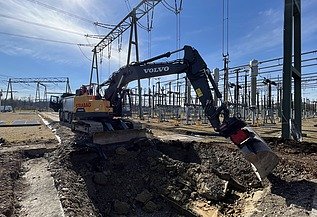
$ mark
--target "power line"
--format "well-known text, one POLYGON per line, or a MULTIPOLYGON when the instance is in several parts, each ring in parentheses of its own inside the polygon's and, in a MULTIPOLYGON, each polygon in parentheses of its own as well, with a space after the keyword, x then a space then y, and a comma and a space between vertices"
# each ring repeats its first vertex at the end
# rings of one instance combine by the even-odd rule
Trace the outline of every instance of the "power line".
POLYGON ((25 0, 41 6, 53 11, 64 14, 66 15, 77 19, 91 24, 94 24, 94 21, 88 19, 77 15, 63 10, 61 9, 59 9, 50 5, 40 2, 36 0, 25 0))
POLYGON ((177 13, 177 9, 172 6, 165 0, 163 0, 162 3, 162 4, 165 8, 173 13, 177 13))
POLYGON ((78 15, 66 11, 55 7, 38 1, 36 0, 25 0, 28 1, 46 8, 55 12, 61 13, 63 14, 77 19, 94 25, 95 26, 99 26, 105 28, 110 28, 114 26, 115 25, 109 24, 105 24, 98 22, 96 22, 78 15))
POLYGON ((35 22, 29 21, 22 19, 6 15, 2 14, 0 14, 0 17, 5 17, 3 18, 11 19, 22 22, 29 24, 30 24, 43 27, 48 28, 55 30, 61 31, 69 33, 78 35, 82 36, 86 35, 85 34, 73 31, 60 28, 56 27, 43 24, 35 22))
POLYGON ((131 5, 129 1, 130 0, 125 0, 126 6, 129 12, 130 10, 131 12, 132 8, 131 5))
POLYGON ((223 0, 223 15, 222 32, 222 55, 224 56, 228 56, 229 44, 229 0, 223 0))
POLYGON ((8 78, 9 76, 1 74, 0 73, 0 77, 4 77, 8 78))
POLYGON ((91 62, 92 60, 86 56, 84 52, 82 50, 80 45, 78 45, 78 47, 80 51, 85 58, 91 62))
POLYGON ((43 38, 32 36, 22 35, 10 33, 2 32, 0 32, 0 34, 5 35, 11 36, 14 37, 26 38, 31 39, 44 41, 49 42, 64 44, 70 45, 83 46, 92 46, 94 45, 88 44, 80 44, 76 43, 68 42, 57 40, 43 38))

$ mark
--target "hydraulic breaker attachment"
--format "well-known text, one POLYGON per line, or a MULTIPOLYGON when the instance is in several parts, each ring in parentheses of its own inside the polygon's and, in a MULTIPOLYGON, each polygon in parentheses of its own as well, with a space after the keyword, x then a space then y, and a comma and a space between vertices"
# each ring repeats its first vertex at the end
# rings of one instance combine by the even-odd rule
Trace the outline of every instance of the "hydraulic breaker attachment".
POLYGON ((243 154, 246 160, 248 160, 251 164, 253 169, 260 181, 273 171, 272 170, 277 166, 279 161, 278 157, 270 148, 261 137, 254 132, 250 127, 246 127, 246 122, 234 117, 229 119, 220 127, 220 131, 225 137, 229 137, 234 144, 237 145, 240 150, 243 154))
POLYGON ((236 132, 236 133, 230 136, 231 141, 238 146, 240 150, 248 161, 251 163, 253 169, 260 181, 273 171, 272 170, 277 166, 279 161, 278 157, 270 148, 263 139, 256 134, 252 129, 248 127, 244 127, 236 132))

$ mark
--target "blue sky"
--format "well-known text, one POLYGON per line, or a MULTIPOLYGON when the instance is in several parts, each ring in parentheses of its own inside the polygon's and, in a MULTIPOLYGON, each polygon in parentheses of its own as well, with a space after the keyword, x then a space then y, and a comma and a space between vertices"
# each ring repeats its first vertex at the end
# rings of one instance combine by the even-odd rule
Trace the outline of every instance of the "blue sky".
MULTIPOLYGON (((88 20, 111 24, 117 24, 129 11, 125 0, 114 1, 108 0, 8 0, 0 2, 0 88, 6 90, 6 80, 10 77, 70 77, 72 90, 76 89, 82 84, 87 84, 89 80, 92 54, 90 47, 81 47, 82 52, 76 44, 98 43, 98 40, 84 38, 84 34, 107 34, 109 30, 96 27, 90 23, 55 11, 41 5, 43 3, 79 16, 88 20), (9 35, 6 33, 72 43, 75 45, 42 41, 9 35), (45 28, 34 23, 50 26, 50 28, 45 28), (58 31, 57 28, 68 31, 58 31)), ((255 1, 251 0, 229 0, 229 42, 230 66, 245 64, 252 59, 263 60, 282 56, 283 20, 283 14, 284 0, 255 1)), ((181 45, 192 45, 201 53, 210 68, 222 68, 222 0, 184 0, 181 16, 181 45)), ((151 54, 155 55, 176 49, 176 20, 175 15, 160 4, 155 8, 153 28, 151 35, 151 54)), ((317 0, 302 0, 302 51, 317 49, 317 0)), ((128 34, 123 35, 123 51, 119 54, 117 50, 117 43, 113 43, 110 62, 107 58, 107 49, 104 50, 103 63, 101 67, 101 80, 108 78, 110 74, 125 63, 128 34)), ((148 58, 148 33, 139 28, 140 55, 142 59, 148 58)), ((15 84, 12 88, 18 92, 14 95, 23 97, 35 94, 35 86, 31 86, 15 84)), ((64 89, 64 85, 49 85, 47 90, 52 92, 58 89, 64 89)), ((137 5, 139 1, 130 0, 131 7, 137 5)), ((167 0, 170 4, 174 4, 174 0, 167 0)), ((146 19, 142 19, 142 23, 146 25, 146 19)), ((317 95, 311 95, 314 99, 317 95)))

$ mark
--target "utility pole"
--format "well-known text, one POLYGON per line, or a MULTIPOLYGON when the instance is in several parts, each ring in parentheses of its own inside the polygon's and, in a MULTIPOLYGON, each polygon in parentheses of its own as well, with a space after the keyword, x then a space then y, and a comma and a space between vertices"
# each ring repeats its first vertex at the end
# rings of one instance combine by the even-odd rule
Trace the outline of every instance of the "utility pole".
POLYGON ((247 113, 247 108, 248 104, 247 97, 247 74, 245 74, 244 87, 244 98, 243 102, 244 106, 243 104, 244 107, 243 112, 244 118, 246 121, 247 113))
POLYGON ((1 111, 1 99, 3 90, 1 88, 0 95, 0 113, 1 111))
MULTIPOLYGON (((219 70, 220 69, 216 68, 214 69, 213 70, 213 74, 215 83, 217 88, 218 88, 219 78, 219 70)), ((218 97, 216 93, 216 91, 214 91, 214 105, 217 106, 218 104, 218 97)))
POLYGON ((229 78, 228 63, 229 62, 228 55, 224 55, 224 94, 223 92, 224 98, 223 97, 224 101, 224 102, 228 102, 228 94, 229 78))
POLYGON ((283 88, 282 111, 282 138, 287 139, 291 139, 291 130, 293 136, 295 140, 301 140, 302 128, 302 121, 301 106, 302 102, 301 97, 301 0, 285 0, 284 17, 283 44, 283 88), (292 131, 292 113, 291 106, 292 102, 290 101, 292 94, 292 80, 294 80, 294 125, 293 129, 298 132, 292 131), (294 61, 294 67, 292 62, 294 61))
POLYGON ((236 73, 236 84, 235 88, 236 86, 235 97, 235 111, 237 115, 239 111, 239 104, 238 106, 239 102, 239 73, 240 69, 236 69, 235 71, 236 73))
POLYGON ((257 84, 258 66, 259 62, 256 60, 252 60, 249 65, 250 69, 251 81, 251 103, 250 108, 252 111, 252 123, 254 126, 255 122, 256 116, 259 111, 259 104, 256 96, 258 96, 258 101, 259 99, 259 97, 257 88, 257 84))
POLYGON ((274 118, 273 108, 272 103, 272 85, 275 86, 277 85, 276 82, 273 81, 269 79, 264 78, 264 79, 263 83, 268 86, 268 90, 267 103, 267 108, 268 114, 266 115, 270 118, 271 122, 271 123, 275 123, 274 118))
POLYGON ((223 0, 223 20, 222 39, 222 53, 224 64, 224 86, 223 99, 226 104, 228 101, 229 81, 229 51, 228 53, 229 47, 229 0, 223 0))
MULTIPOLYGON (((121 37, 124 32, 130 29, 130 33, 129 42, 128 52, 127 65, 130 65, 132 46, 134 46, 135 50, 135 61, 138 62, 139 60, 138 40, 137 29, 138 21, 144 16, 154 9, 155 6, 159 4, 163 0, 142 0, 136 7, 132 9, 130 13, 122 20, 104 37, 101 40, 93 49, 93 59, 91 73, 90 75, 91 79, 95 70, 98 78, 97 54, 107 47, 114 41, 118 38, 121 37)), ((138 83, 139 107, 139 115, 140 119, 143 119, 142 102, 142 91, 140 79, 138 79, 138 83)))

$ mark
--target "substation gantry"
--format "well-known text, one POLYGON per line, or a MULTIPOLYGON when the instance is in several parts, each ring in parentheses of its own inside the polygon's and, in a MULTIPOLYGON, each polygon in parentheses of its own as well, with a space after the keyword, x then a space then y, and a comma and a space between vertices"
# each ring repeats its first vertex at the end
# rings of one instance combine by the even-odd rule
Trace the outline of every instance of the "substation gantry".
MULTIPOLYGON (((282 104, 280 113, 282 122, 282 138, 290 138, 292 133, 292 129, 296 129, 299 135, 301 135, 301 60, 301 0, 285 0, 284 17, 284 43, 283 62, 283 89, 279 85, 280 94, 278 94, 282 104), (291 102, 292 96, 292 79, 294 79, 294 111, 292 116, 291 102), (294 56, 294 67, 292 64, 292 56, 294 56)), ((133 47, 135 51, 135 61, 139 61, 138 34, 137 30, 138 22, 141 18, 152 11, 156 5, 162 1, 160 0, 143 0, 122 20, 104 37, 101 40, 92 50, 93 54, 91 71, 90 76, 90 85, 93 85, 93 80, 94 72, 96 75, 96 81, 99 85, 99 80, 97 54, 101 52, 106 48, 111 49, 109 46, 112 42, 121 37, 123 33, 130 29, 130 33, 127 60, 128 65, 131 61, 131 55, 133 47)), ((253 115, 253 124, 257 114, 256 109, 257 101, 257 84, 258 66, 259 62, 253 61, 248 64, 251 78, 250 84, 251 88, 249 101, 253 115)), ((228 48, 223 49, 224 62, 224 101, 228 100, 229 73, 228 60, 228 48)), ((138 79, 139 117, 143 117, 142 108, 142 91, 140 81, 138 79)), ((238 102, 238 91, 236 91, 235 97, 235 101, 238 102)), ((243 103, 246 104, 246 92, 243 103)), ((228 18, 224 17, 224 21, 226 24, 228 18)), ((219 75, 219 70, 215 73, 219 75)), ((102 27, 102 24, 96 24, 102 27)), ((236 71, 237 75, 240 71, 236 71)), ((223 32, 227 35, 229 33, 223 32)))
POLYGON ((64 83, 66 84, 65 89, 66 94, 71 92, 71 90, 68 77, 45 77, 43 78, 9 78, 7 86, 5 101, 8 100, 8 96, 10 93, 10 99, 13 100, 13 93, 12 84, 35 84, 37 85, 36 90, 36 96, 35 101, 38 102, 41 100, 40 97, 40 86, 44 86, 44 101, 46 100, 47 102, 47 94, 51 94, 47 91, 47 85, 44 85, 50 83, 55 84, 60 83, 64 83))
MULTIPOLYGON (((93 78, 95 73, 96 83, 99 84, 99 78, 98 67, 97 54, 101 52, 106 48, 108 48, 108 54, 110 48, 111 43, 117 39, 122 40, 122 34, 130 28, 130 33, 128 45, 127 60, 127 65, 131 63, 132 50, 134 46, 135 60, 137 63, 139 60, 139 50, 138 35, 137 26, 139 25, 138 21, 143 17, 148 14, 152 12, 152 19, 153 17, 153 9, 163 0, 143 0, 135 7, 106 35, 101 40, 92 50, 93 54, 89 85, 92 86, 94 85, 93 78)), ((141 83, 139 79, 138 81, 139 109, 139 114, 140 118, 143 118, 142 105, 142 92, 141 83)), ((98 23, 94 23, 102 27, 104 26, 98 23)))

